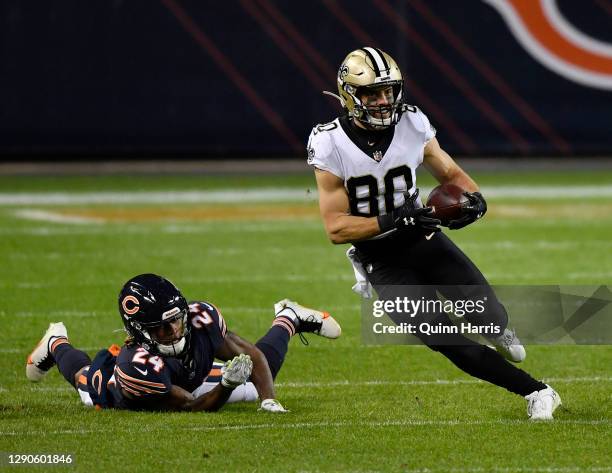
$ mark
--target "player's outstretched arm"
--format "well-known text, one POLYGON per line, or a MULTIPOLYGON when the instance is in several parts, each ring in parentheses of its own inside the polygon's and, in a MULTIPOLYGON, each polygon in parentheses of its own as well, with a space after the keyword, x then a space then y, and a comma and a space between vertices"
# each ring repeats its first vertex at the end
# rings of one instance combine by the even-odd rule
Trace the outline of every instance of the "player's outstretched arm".
POLYGON ((211 390, 197 397, 183 389, 177 386, 171 386, 170 390, 166 395, 156 396, 152 398, 144 400, 150 409, 161 410, 202 411, 217 411, 227 402, 233 390, 247 381, 252 372, 253 364, 249 355, 245 354, 240 354, 223 365, 222 370, 222 381, 211 390))
POLYGON ((254 345, 229 330, 226 336, 224 342, 215 354, 217 358, 225 361, 241 354, 246 354, 250 356, 253 364, 251 375, 251 380, 255 386, 261 400, 271 399, 275 399, 275 394, 272 375, 266 359, 263 353, 254 345))
POLYGON ((349 215, 349 200, 342 180, 328 171, 315 169, 319 198, 320 213, 328 236, 332 243, 341 244, 365 239, 379 234, 381 230, 375 217, 362 217, 349 215))
POLYGON ((189 392, 178 386, 173 385, 168 393, 162 396, 157 396, 146 400, 141 403, 151 410, 180 411, 201 411, 214 412, 219 410, 228 400, 234 388, 225 387, 220 382, 215 388, 196 398, 189 392))
POLYGON ((429 141, 425 147, 423 164, 439 183, 444 184, 448 183, 453 184, 469 192, 477 192, 479 188, 475 181, 455 162, 447 152, 442 149, 437 139, 434 137, 429 141))

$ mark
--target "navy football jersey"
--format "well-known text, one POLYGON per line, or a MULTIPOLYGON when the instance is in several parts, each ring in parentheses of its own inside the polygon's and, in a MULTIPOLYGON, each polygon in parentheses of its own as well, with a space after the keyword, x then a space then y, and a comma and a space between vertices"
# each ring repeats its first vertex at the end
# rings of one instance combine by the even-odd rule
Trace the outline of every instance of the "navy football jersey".
POLYGON ((110 387, 114 400, 114 407, 134 409, 146 409, 148 403, 153 397, 168 394, 173 384, 191 392, 200 386, 210 371, 217 351, 223 343, 227 332, 227 327, 222 315, 215 306, 206 302, 191 302, 189 306, 188 324, 190 324, 191 333, 188 343, 187 353, 180 358, 154 355, 138 345, 123 346, 117 358, 114 373, 115 388, 110 387), (121 389, 130 394, 131 398, 124 396, 121 389))

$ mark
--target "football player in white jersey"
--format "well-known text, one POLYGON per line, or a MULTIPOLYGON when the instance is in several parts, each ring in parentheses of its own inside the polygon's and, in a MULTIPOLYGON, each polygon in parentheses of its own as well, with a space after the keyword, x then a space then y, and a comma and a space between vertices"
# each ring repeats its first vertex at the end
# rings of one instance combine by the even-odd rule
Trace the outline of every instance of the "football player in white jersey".
MULTIPOLYGON (((472 341, 460 334, 417 334, 423 343, 444 355, 463 371, 525 397, 528 402, 528 414, 531 419, 551 419, 561 399, 551 387, 533 378, 507 361, 520 362, 525 358, 525 350, 513 332, 507 328, 507 313, 476 266, 440 229, 441 222, 431 215, 432 209, 423 207, 418 195, 415 170, 421 163, 441 183, 452 183, 464 189, 470 202, 459 219, 451 221, 448 225, 451 230, 463 228, 486 214, 487 205, 474 180, 439 146, 435 129, 422 111, 404 101, 402 73, 394 60, 378 48, 364 47, 349 53, 340 66, 337 79, 339 97, 345 113, 331 122, 314 126, 308 141, 308 162, 314 169, 318 187, 320 211, 328 237, 335 244, 352 243, 348 253, 357 272, 363 276, 361 288, 373 286, 381 300, 393 300, 397 297, 436 298, 436 289, 450 300, 465 296, 465 287, 476 288, 490 298, 487 311, 478 323, 495 325, 501 334, 488 337, 498 351, 472 341)), ((428 322, 448 326, 453 324, 445 313, 438 313, 428 322)), ((398 324, 400 317, 390 312, 391 318, 398 324)))

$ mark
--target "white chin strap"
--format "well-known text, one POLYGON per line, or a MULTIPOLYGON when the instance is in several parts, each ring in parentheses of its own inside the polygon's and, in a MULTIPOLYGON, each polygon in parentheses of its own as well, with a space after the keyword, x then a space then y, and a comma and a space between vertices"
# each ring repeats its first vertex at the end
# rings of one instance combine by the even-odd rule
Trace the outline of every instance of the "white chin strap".
POLYGON ((181 354, 185 348, 186 344, 186 339, 183 335, 180 340, 169 345, 165 345, 163 344, 157 343, 157 347, 159 351, 162 355, 171 356, 175 356, 181 354))

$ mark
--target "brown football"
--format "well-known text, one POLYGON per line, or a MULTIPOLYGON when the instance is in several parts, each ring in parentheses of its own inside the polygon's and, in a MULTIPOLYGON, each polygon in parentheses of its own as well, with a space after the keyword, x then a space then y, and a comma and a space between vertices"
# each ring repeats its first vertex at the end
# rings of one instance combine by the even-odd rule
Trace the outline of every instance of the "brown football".
POLYGON ((429 195, 427 201, 426 206, 433 208, 433 216, 441 221, 443 225, 447 225, 450 220, 459 219, 462 215, 462 210, 463 206, 469 203, 469 199, 463 194, 465 190, 453 184, 441 184, 433 189, 429 195))

